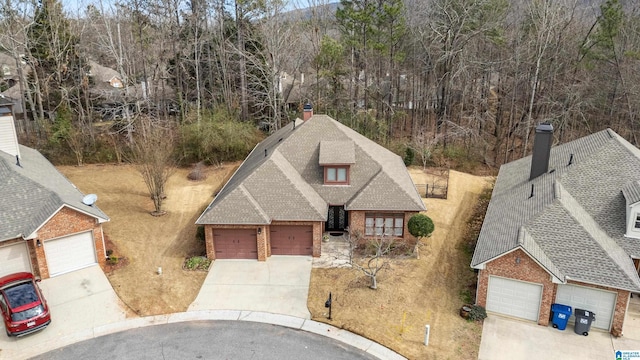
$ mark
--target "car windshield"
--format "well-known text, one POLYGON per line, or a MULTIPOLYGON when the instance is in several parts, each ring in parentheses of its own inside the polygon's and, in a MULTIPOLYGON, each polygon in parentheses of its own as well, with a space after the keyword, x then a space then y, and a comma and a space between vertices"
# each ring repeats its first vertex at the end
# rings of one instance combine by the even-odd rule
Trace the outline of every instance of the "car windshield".
POLYGON ((44 308, 41 304, 37 306, 20 312, 14 313, 13 313, 11 317, 14 322, 22 321, 36 317, 44 312, 44 308))
POLYGON ((30 281, 25 281, 4 289, 4 292, 8 302, 9 307, 13 309, 36 302, 39 300, 34 284, 30 281))

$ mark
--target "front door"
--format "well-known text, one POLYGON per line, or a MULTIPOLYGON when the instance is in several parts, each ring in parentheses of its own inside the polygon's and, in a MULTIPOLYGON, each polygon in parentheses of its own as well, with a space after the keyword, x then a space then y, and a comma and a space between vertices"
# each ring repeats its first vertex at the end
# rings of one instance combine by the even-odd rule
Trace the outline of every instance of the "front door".
POLYGON ((343 206, 329 206, 328 212, 328 216, 327 221, 325 226, 325 230, 330 231, 343 231, 348 225, 348 221, 347 212, 343 206))

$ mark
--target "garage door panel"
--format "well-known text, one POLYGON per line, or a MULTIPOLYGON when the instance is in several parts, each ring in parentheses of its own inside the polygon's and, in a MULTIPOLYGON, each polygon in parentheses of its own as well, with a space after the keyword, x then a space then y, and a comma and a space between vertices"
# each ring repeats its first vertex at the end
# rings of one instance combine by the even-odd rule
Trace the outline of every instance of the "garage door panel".
POLYGON ((92 231, 80 233, 56 239, 45 241, 44 244, 45 255, 50 276, 52 277, 80 269, 97 264, 95 245, 92 231))
POLYGON ((258 259, 256 231, 255 229, 215 229, 213 233, 214 237, 214 246, 217 259, 258 259))
POLYGON ((272 255, 313 255, 313 227, 310 225, 297 225, 293 226, 287 225, 275 225, 270 227, 270 235, 271 251, 272 255))
POLYGON ((486 309, 493 312, 529 320, 537 321, 539 311, 542 292, 542 285, 524 282, 498 277, 490 276, 487 297, 487 304, 486 309))
POLYGON ((30 258, 26 242, 22 242, 16 244, 0 247, 0 277, 18 272, 32 272, 30 258))
MULTIPOLYGON (((573 309, 577 308, 594 312, 596 319, 592 324, 592 327, 605 330, 610 330, 612 319, 614 312, 617 299, 617 293, 598 289, 574 285, 564 284, 558 286, 555 302, 571 306, 573 309)), ((568 323, 575 323, 575 317, 572 313, 568 323)))

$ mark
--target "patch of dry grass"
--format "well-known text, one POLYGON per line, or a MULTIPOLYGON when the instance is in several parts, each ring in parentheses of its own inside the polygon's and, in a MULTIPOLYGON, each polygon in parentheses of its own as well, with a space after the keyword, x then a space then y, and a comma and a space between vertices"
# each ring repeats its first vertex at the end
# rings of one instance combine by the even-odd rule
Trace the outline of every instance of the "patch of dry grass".
MULTIPOLYGON (((464 250, 464 241, 468 220, 480 194, 490 183, 488 178, 450 171, 448 199, 424 199, 427 209, 426 214, 434 220, 435 230, 431 237, 423 240, 420 259, 390 260, 389 267, 380 274, 378 280, 378 290, 369 290, 369 280, 355 270, 349 269, 314 269, 312 272, 308 306, 314 320, 325 322, 365 336, 398 352, 410 359, 477 359, 481 334, 481 324, 467 321, 459 317, 459 310, 464 302, 461 295, 466 289, 473 272, 469 266, 469 259, 464 250), (332 321, 326 320, 327 312, 324 303, 330 291, 333 295, 332 321), (425 324, 431 327, 429 346, 424 346, 425 324)), ((414 176, 420 176, 421 169, 410 169, 414 176)))

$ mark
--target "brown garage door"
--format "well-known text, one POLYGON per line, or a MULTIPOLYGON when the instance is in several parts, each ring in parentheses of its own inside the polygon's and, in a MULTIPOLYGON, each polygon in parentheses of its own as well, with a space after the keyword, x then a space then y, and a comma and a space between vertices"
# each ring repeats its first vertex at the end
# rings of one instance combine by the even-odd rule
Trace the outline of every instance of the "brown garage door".
POLYGON ((257 246, 256 229, 214 229, 213 234, 216 259, 258 259, 257 246))
POLYGON ((270 236, 271 246, 271 251, 272 255, 313 255, 313 226, 296 226, 280 225, 278 226, 271 226, 270 236))

